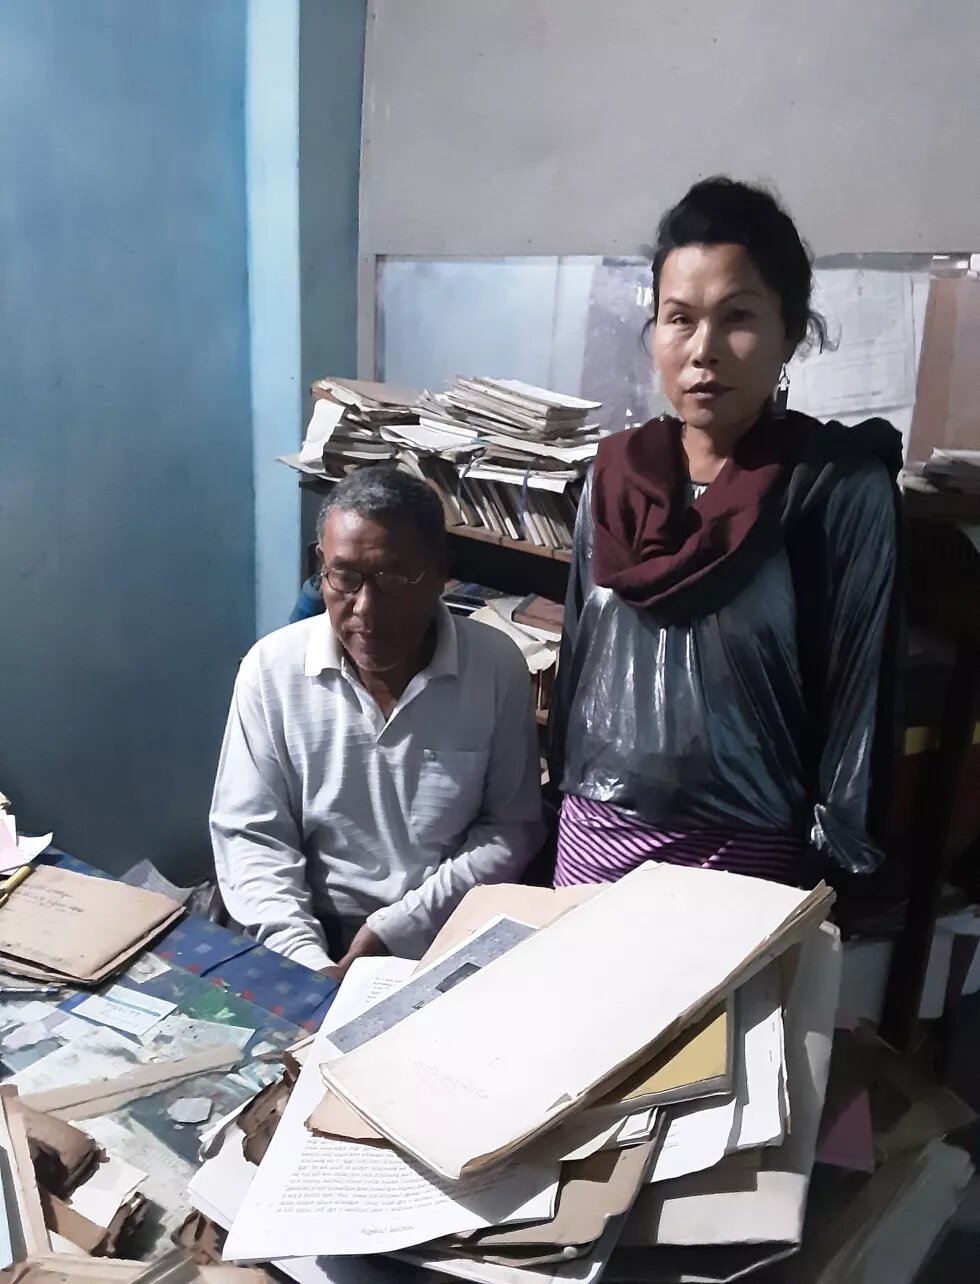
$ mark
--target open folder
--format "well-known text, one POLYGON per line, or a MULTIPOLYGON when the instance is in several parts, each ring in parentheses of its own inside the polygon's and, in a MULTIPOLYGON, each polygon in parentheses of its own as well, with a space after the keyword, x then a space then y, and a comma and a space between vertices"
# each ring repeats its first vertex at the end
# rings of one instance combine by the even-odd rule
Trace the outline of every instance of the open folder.
POLYGON ((120 970, 183 913, 183 908, 162 894, 51 866, 38 866, 0 909, 0 965, 5 971, 29 978, 95 986, 120 970))
POLYGON ((432 1003, 350 1053, 321 1067, 325 1083, 388 1139, 438 1174, 453 1180, 506 1158, 522 1145, 610 1091, 736 987, 827 916, 834 895, 823 885, 811 892, 719 871, 647 864, 556 920, 432 1003))

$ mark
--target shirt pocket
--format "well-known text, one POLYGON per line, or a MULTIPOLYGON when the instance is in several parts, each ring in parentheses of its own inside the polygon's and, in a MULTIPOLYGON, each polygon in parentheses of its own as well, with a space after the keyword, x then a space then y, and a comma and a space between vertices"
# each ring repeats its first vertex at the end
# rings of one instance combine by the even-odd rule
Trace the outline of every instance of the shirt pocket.
POLYGON ((461 838, 481 813, 490 750, 463 751, 425 749, 420 767, 417 790, 411 804, 410 821, 415 840, 420 843, 445 846, 461 838))

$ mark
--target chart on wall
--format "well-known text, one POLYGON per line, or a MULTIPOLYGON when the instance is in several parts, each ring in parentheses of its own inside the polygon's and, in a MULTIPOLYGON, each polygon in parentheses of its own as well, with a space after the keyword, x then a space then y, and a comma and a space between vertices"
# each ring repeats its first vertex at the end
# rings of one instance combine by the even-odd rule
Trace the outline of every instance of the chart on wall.
POLYGON ((917 368, 929 288, 929 274, 924 271, 888 271, 856 267, 819 268, 815 274, 813 307, 826 320, 829 342, 825 351, 805 350, 791 362, 789 406, 815 417, 850 422, 876 414, 887 414, 906 435, 915 398, 917 368))

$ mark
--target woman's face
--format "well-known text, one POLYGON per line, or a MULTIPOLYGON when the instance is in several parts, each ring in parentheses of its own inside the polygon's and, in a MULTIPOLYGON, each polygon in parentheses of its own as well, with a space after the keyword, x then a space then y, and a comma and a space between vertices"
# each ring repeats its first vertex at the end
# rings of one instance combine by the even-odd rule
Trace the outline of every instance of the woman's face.
POLYGON ((782 364, 791 357, 794 347, 787 338, 778 295, 766 285, 745 249, 739 245, 690 245, 670 252, 661 271, 658 314, 654 331, 654 357, 667 397, 683 423, 729 439, 750 428, 777 384, 782 364))

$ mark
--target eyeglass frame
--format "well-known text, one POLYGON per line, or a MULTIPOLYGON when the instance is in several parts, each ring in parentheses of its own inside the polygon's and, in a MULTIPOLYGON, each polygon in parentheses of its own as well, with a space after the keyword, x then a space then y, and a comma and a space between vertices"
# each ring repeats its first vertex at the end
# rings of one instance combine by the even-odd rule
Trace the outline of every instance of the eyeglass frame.
POLYGON ((321 571, 321 583, 325 581, 331 590, 346 598, 355 598, 369 579, 381 596, 391 599, 397 599, 423 580, 427 572, 423 570, 413 579, 401 572, 382 570, 374 572, 366 572, 351 568, 322 566, 321 571), (335 573, 359 578, 355 588, 340 588, 330 578, 335 573), (394 578, 405 583, 393 591, 385 589, 382 585, 382 577, 394 578))

